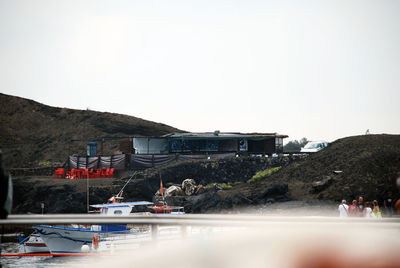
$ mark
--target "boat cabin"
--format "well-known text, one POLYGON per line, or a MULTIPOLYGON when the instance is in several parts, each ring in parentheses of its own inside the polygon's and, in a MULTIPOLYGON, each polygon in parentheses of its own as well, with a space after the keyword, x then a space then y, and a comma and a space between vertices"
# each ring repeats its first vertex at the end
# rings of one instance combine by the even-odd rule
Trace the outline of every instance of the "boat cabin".
MULTIPOLYGON (((137 202, 129 202, 117 203, 101 204, 91 205, 92 207, 100 209, 100 214, 107 216, 126 216, 130 215, 131 211, 134 206, 145 206, 152 205, 152 202, 144 201, 139 201, 137 202)), ((113 232, 120 231, 127 231, 127 224, 121 225, 92 225, 92 231, 113 232)))
POLYGON ((100 214, 102 215, 111 216, 117 216, 121 215, 122 216, 126 216, 130 214, 134 206, 146 206, 154 204, 152 202, 144 201, 138 201, 136 202, 127 202, 119 203, 101 204, 91 205, 92 207, 101 209, 100 210, 100 214))

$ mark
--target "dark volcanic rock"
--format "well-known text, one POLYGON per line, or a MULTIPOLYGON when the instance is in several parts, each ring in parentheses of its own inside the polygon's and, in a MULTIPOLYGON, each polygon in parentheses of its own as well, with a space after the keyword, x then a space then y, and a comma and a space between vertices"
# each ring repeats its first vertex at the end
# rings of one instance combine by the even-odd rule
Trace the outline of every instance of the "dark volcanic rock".
POLYGON ((302 159, 306 156, 299 156, 291 158, 287 157, 275 158, 254 158, 246 157, 212 160, 196 160, 190 161, 174 162, 168 165, 155 168, 151 168, 143 171, 144 172, 137 177, 145 178, 152 187, 154 187, 154 194, 159 188, 159 181, 160 173, 164 185, 181 185, 185 179, 190 178, 194 180, 196 184, 207 185, 211 183, 245 182, 251 178, 257 172, 271 167, 280 166, 284 167, 298 159, 302 159))
POLYGON ((205 192, 205 193, 194 196, 192 196, 187 199, 187 203, 185 206, 185 211, 187 211, 193 213, 204 213, 218 210, 218 209, 221 204, 221 200, 217 193, 218 192, 213 189, 212 190, 205 192))
POLYGON ((333 183, 333 178, 329 176, 325 176, 322 180, 318 181, 312 183, 312 192, 315 193, 319 192, 325 189, 333 183))
POLYGON ((246 197, 242 194, 235 194, 231 199, 231 201, 232 207, 236 206, 240 206, 251 205, 255 203, 250 199, 246 197))
MULTIPOLYGON (((326 148, 317 153, 312 154, 305 159, 293 163, 273 174, 265 180, 257 184, 257 187, 266 187, 271 184, 276 183, 284 183, 288 184, 290 194, 293 200, 315 200, 319 199, 332 200, 339 202, 343 199, 350 201, 361 195, 364 196, 364 200, 371 201, 376 199, 381 205, 387 192, 391 191, 396 199, 400 197, 400 193, 396 181, 400 176, 400 135, 370 135, 356 136, 340 139, 332 143, 326 148), (312 185, 317 180, 319 181, 328 176, 333 180, 328 179, 319 186, 319 183, 312 185)), ((240 191, 256 191, 255 187, 250 185, 242 185, 240 191)))
POLYGON ((273 184, 264 189, 262 189, 259 191, 254 192, 249 198, 253 200, 256 203, 261 204, 269 202, 282 201, 289 201, 290 199, 289 195, 288 194, 288 185, 286 184, 276 183, 278 184, 273 184))

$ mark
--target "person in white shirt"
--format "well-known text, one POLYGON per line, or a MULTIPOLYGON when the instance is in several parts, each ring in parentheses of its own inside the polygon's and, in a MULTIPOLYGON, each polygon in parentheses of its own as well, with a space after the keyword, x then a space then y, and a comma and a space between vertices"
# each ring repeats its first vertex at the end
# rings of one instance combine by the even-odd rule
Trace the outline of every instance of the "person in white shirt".
POLYGON ((363 216, 367 218, 369 218, 373 217, 372 210, 369 204, 369 202, 365 202, 365 207, 363 211, 363 216))
POLYGON ((346 204, 346 200, 342 200, 342 202, 339 206, 338 209, 339 213, 339 217, 347 217, 349 216, 348 211, 348 205, 346 204))

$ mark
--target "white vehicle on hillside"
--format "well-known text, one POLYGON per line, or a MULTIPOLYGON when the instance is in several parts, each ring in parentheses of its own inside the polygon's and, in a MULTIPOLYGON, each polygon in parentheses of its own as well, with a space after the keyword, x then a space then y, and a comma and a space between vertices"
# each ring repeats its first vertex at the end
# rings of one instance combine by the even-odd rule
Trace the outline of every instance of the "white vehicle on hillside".
POLYGON ((319 151, 327 147, 328 146, 328 142, 324 141, 309 141, 302 149, 301 147, 301 152, 310 153, 318 152, 319 151))

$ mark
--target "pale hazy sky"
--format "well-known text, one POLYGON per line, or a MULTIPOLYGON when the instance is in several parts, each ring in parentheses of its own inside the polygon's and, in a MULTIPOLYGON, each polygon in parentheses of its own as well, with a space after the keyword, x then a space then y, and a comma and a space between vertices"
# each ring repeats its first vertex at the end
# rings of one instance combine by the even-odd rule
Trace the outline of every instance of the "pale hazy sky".
POLYGON ((260 1, 152 0, 136 1, 130 0, 96 1, 52 0, 45 1, 23 0, 0 0, 0 92, 31 99, 51 106, 121 113, 167 124, 187 131, 277 132, 291 136, 286 141, 299 138, 334 140, 341 137, 364 134, 367 129, 372 133, 400 134, 400 1, 368 0, 260 1))

